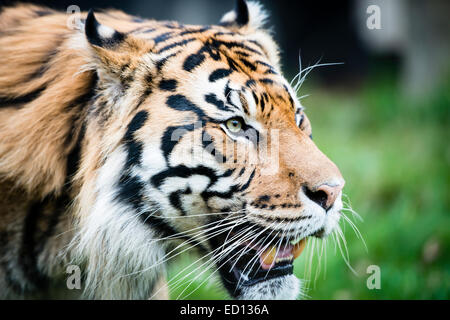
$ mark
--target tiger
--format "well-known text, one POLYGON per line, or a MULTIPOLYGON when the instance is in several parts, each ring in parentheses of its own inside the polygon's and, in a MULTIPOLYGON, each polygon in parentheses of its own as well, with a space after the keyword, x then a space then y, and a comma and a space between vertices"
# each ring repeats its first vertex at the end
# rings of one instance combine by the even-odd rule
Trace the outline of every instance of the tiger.
POLYGON ((293 260, 299 256, 310 238, 324 238, 337 229, 343 207, 342 192, 345 181, 336 165, 320 151, 313 141, 310 121, 293 88, 282 74, 278 44, 266 25, 268 14, 259 2, 240 1, 215 25, 187 25, 173 21, 157 21, 130 15, 114 9, 79 12, 78 16, 32 4, 19 4, 2 8, 0 19, 0 296, 4 299, 65 298, 100 299, 169 299, 168 270, 184 251, 195 252, 201 263, 190 273, 198 276, 209 270, 231 299, 298 299, 304 285, 294 274, 293 260), (79 268, 81 287, 70 288, 68 278, 74 268, 79 268))

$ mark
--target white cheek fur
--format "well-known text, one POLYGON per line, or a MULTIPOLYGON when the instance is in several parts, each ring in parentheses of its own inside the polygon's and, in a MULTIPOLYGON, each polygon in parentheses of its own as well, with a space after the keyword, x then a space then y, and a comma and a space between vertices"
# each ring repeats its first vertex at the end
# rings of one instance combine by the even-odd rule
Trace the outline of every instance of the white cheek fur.
POLYGON ((74 254, 73 262, 85 266, 84 271, 85 275, 84 292, 86 297, 101 299, 143 299, 148 298, 154 283, 164 270, 164 265, 157 265, 164 258, 164 249, 159 242, 154 241, 154 234, 144 225, 136 212, 127 205, 116 201, 117 189, 116 184, 120 176, 122 167, 126 159, 125 152, 119 148, 111 154, 111 155, 100 170, 96 184, 97 194, 96 201, 88 215, 81 222, 80 231, 71 244, 74 254))

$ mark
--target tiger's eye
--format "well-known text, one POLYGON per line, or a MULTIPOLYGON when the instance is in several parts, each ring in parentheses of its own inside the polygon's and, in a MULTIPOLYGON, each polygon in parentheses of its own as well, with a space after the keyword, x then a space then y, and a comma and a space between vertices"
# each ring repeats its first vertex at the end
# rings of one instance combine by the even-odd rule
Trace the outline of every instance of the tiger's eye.
POLYGON ((233 133, 237 133, 241 131, 243 126, 241 120, 237 119, 231 119, 226 122, 226 124, 227 128, 233 133))

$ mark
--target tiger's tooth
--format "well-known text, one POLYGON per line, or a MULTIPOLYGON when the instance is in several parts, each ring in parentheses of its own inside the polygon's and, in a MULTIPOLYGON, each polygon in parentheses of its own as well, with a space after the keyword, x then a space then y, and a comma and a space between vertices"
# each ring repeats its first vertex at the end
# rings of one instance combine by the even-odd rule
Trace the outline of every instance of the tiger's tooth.
POLYGON ((276 250, 275 246, 271 246, 262 253, 261 256, 262 261, 267 265, 272 265, 275 259, 276 255, 276 250))
POLYGON ((293 259, 293 255, 291 255, 289 256, 280 258, 276 258, 276 263, 284 262, 287 261, 291 261, 293 259))
POLYGON ((304 249, 306 244, 306 239, 303 239, 291 247, 292 249, 291 254, 286 256, 278 257, 277 254, 277 249, 275 246, 271 246, 264 251, 260 256, 261 260, 265 265, 270 266, 275 265, 273 264, 288 261, 290 261, 297 258, 301 253, 304 249))
POLYGON ((292 253, 295 260, 301 254, 305 247, 306 243, 306 237, 299 242, 293 246, 292 253))

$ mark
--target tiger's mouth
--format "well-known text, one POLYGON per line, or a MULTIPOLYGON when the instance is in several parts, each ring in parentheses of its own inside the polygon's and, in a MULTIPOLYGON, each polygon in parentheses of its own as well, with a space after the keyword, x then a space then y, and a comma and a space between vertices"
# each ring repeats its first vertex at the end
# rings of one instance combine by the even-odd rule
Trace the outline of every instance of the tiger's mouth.
POLYGON ((253 245, 252 243, 246 242, 229 252, 222 258, 218 265, 220 266, 219 271, 225 288, 234 296, 238 296, 243 288, 251 286, 264 281, 293 274, 293 262, 302 252, 306 244, 306 238, 290 243, 276 246, 274 245, 253 245))

